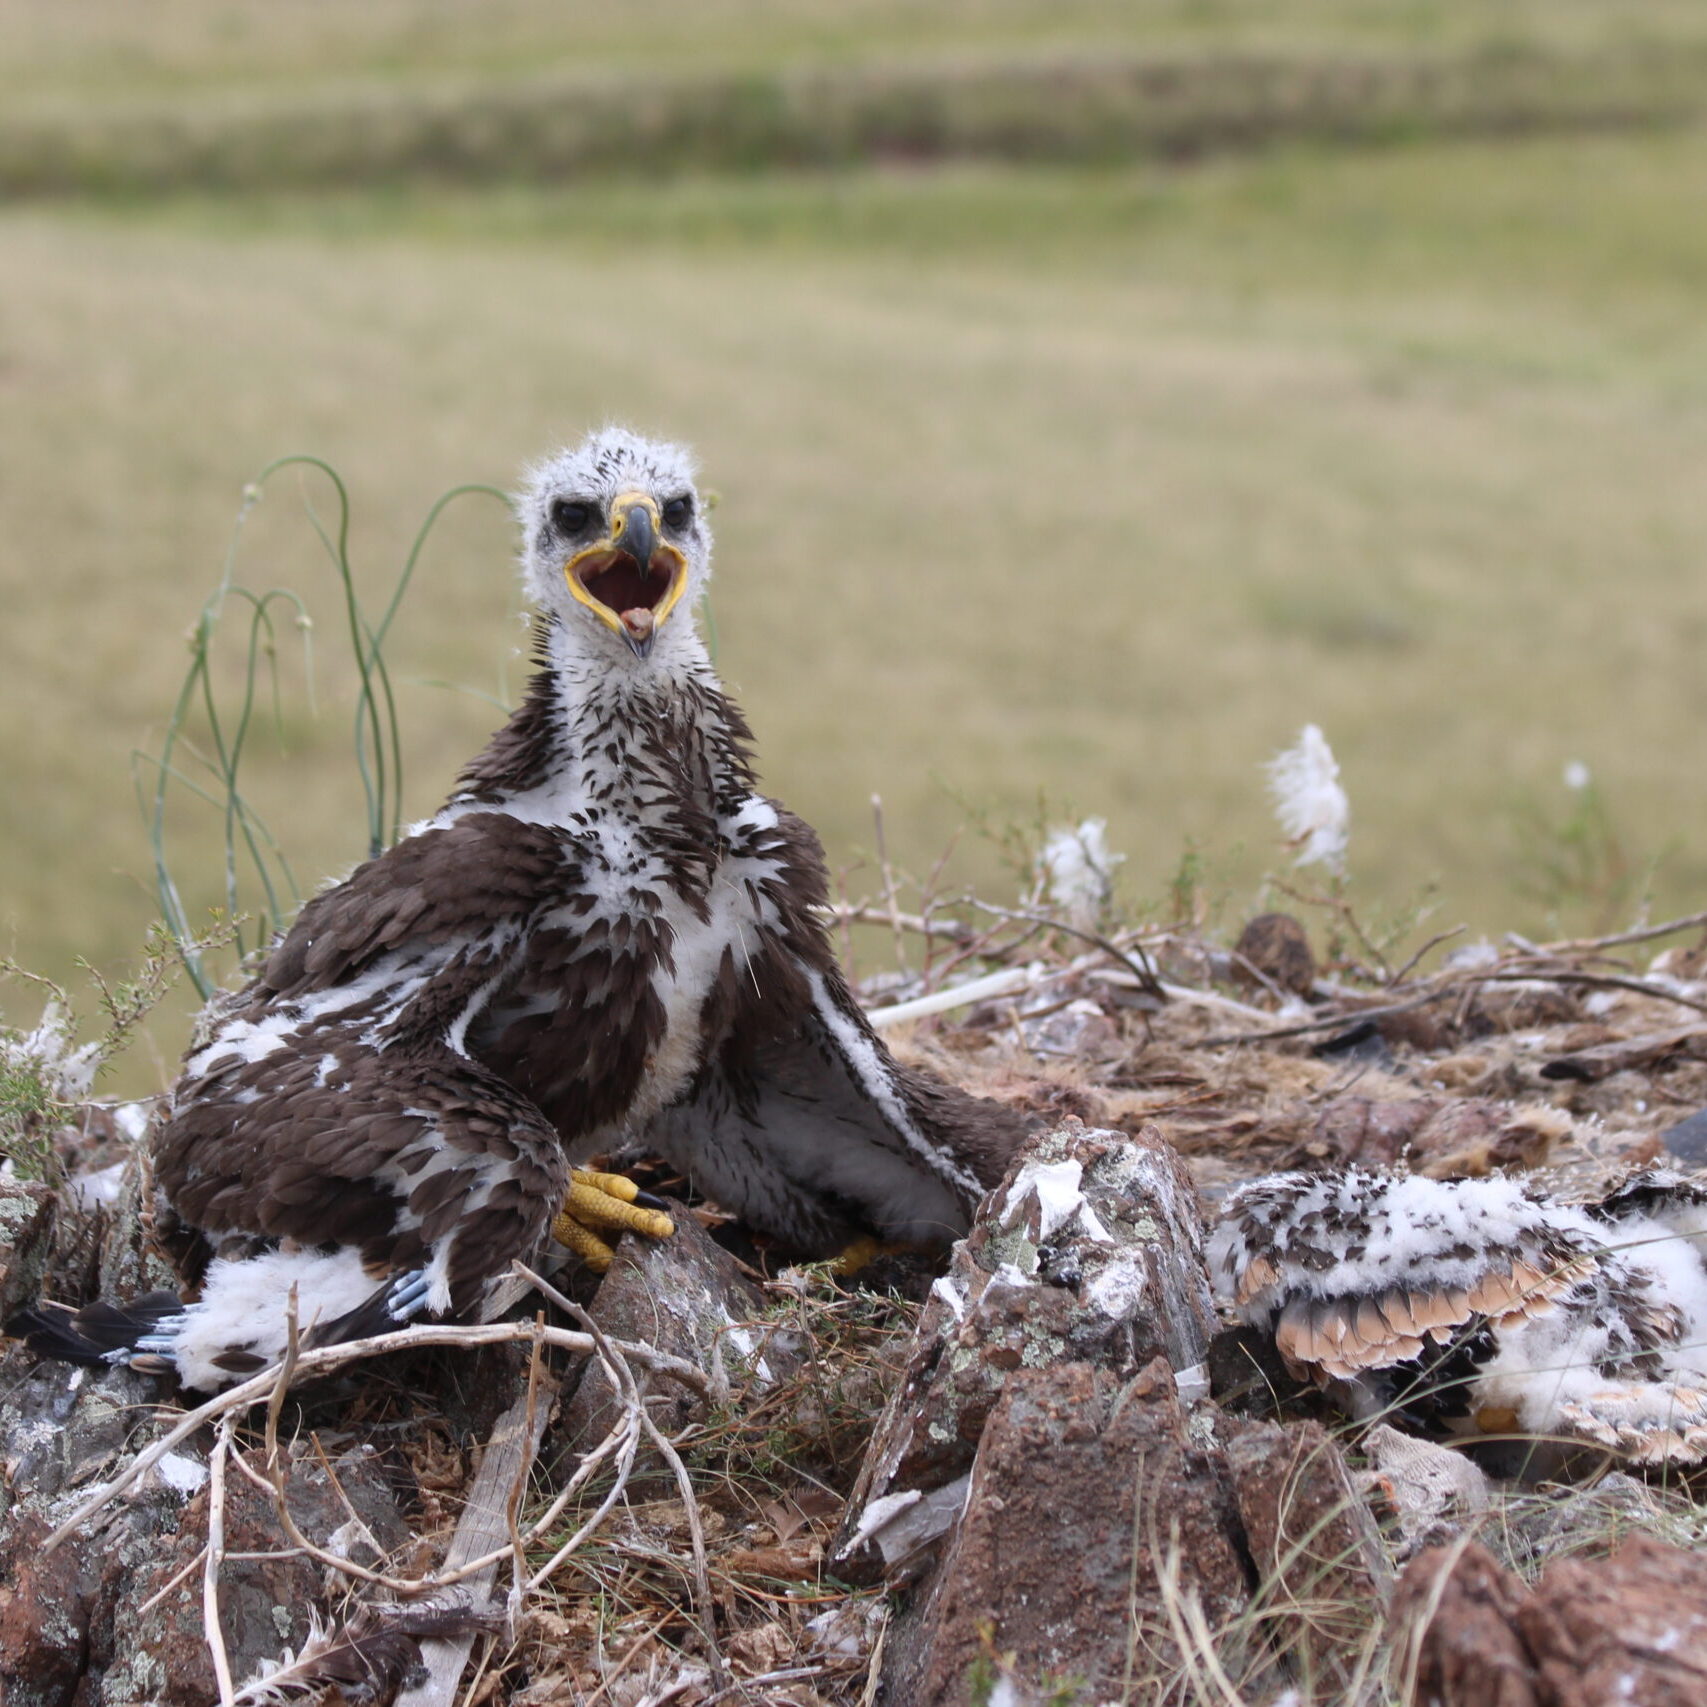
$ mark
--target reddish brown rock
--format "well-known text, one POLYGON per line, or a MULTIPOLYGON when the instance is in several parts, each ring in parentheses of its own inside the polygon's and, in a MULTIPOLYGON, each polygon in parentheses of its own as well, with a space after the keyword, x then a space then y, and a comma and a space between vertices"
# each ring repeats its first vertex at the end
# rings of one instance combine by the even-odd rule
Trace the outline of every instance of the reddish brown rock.
POLYGON ((7 1539, 13 1566, 0 1590, 0 1698, 19 1707, 70 1702, 84 1669, 90 1609, 98 1591, 99 1557, 71 1546, 43 1556, 40 1544, 54 1526, 47 1518, 32 1512, 16 1523, 7 1539))
POLYGON ((1548 1707, 1538 1690, 1530 1657, 1514 1623, 1525 1592, 1520 1580, 1500 1567, 1483 1546, 1472 1544, 1428 1548, 1405 1568, 1392 1599, 1392 1617, 1396 1631, 1421 1625, 1416 1641, 1415 1701, 1437 1707, 1548 1707))
POLYGON ((1079 1700, 1149 1699, 1145 1676, 1178 1663, 1163 1607, 1164 1592, 1195 1594, 1212 1630, 1230 1625, 1247 1602, 1249 1591, 1230 1488, 1217 1455, 1192 1443, 1170 1368, 1159 1358, 1127 1383, 1082 1363, 1013 1373, 990 1415, 971 1474, 963 1517, 919 1597, 892 1629, 885 1675, 890 1699, 917 1707, 964 1707, 974 1699, 973 1679, 982 1656, 993 1650, 1010 1656, 1013 1673, 1037 1685, 1071 1681, 1079 1700), (1163 1577, 1177 1572, 1178 1588, 1164 1590, 1163 1577))
POLYGON ((1606 1559, 1563 1558, 1550 1566, 1516 1613, 1516 1626, 1531 1653, 1540 1682, 1539 1698, 1548 1707, 1595 1707, 1612 1701, 1636 1707, 1700 1707, 1707 1699, 1707 1558, 1644 1535, 1633 1535, 1606 1559))
POLYGON ((1367 1505, 1354 1487, 1338 1443, 1313 1421, 1290 1425, 1256 1422, 1228 1424, 1225 1451, 1234 1493, 1265 1610, 1283 1614, 1267 1623, 1272 1638, 1286 1637, 1286 1651, 1295 1656, 1302 1676, 1341 1687, 1350 1681, 1371 1629, 1371 1608, 1384 1600, 1392 1582, 1386 1555, 1367 1505))
POLYGON ((1479 1546, 1430 1548, 1403 1572, 1392 1604, 1396 1623, 1422 1626, 1418 1644, 1417 1699, 1451 1707, 1601 1707, 1614 1702, 1636 1707, 1699 1707, 1707 1698, 1707 1558, 1645 1535, 1634 1535, 1606 1558, 1564 1558, 1552 1564, 1529 1592, 1479 1546))

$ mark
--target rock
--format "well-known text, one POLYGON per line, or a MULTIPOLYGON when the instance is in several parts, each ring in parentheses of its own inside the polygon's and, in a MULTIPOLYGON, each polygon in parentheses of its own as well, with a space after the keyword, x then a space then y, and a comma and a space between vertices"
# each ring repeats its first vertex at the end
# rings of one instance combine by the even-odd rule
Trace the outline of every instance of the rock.
POLYGON ((1374 1069, 1384 1074, 1395 1074, 1400 1071, 1399 1063, 1376 1020, 1364 1019, 1355 1022, 1346 1029, 1314 1045, 1309 1051, 1313 1057, 1348 1065, 1355 1063, 1367 1069, 1374 1069))
POLYGON ((1158 1358, 1126 1382, 1081 1362, 1013 1372, 989 1416, 969 1480, 964 1513, 926 1587, 890 1630, 885 1671, 888 1699, 921 1707, 963 1707, 975 1698, 970 1678, 983 1654, 999 1651, 1017 1674, 1039 1684, 1071 1684, 1073 1700, 1149 1699, 1125 1693, 1153 1667, 1177 1664, 1163 1605, 1165 1594, 1195 1594, 1211 1629, 1229 1625, 1248 1602, 1249 1589, 1231 1494, 1217 1454, 1195 1443, 1168 1364, 1158 1358))
MULTIPOLYGON (((146 1701, 165 1707, 203 1707, 219 1699, 203 1628, 201 1571, 193 1568, 174 1589, 167 1586, 200 1552, 206 1536, 208 1490, 205 1486, 192 1498, 167 1557, 133 1576, 131 1591, 118 1599, 111 1627, 111 1651, 90 1657, 104 1672, 96 1701, 106 1704, 146 1701)), ((270 1498, 233 1468, 226 1481, 225 1548, 227 1554, 283 1554, 279 1557, 228 1558, 220 1574, 221 1625, 233 1677, 239 1685, 287 1648, 300 1648, 323 1590, 325 1571, 316 1561, 290 1551, 291 1544, 275 1517, 270 1498)), ((310 1542, 372 1568, 406 1546, 410 1537, 378 1457, 371 1448, 360 1448, 325 1464, 317 1455, 294 1458, 287 1469, 286 1498, 292 1518, 310 1542)), ((253 1468, 263 1469, 262 1453, 244 1454, 253 1468)))
POLYGON ((134 1591, 136 1574, 152 1570, 180 1521, 188 1490, 156 1478, 110 1513, 97 1544, 81 1535, 44 1554, 41 1544, 96 1484, 111 1477, 124 1459, 156 1437, 164 1425, 151 1414, 158 1383, 125 1370, 95 1371, 42 1362, 21 1346, 11 1346, 0 1359, 0 1436, 6 1456, 6 1488, 0 1496, 0 1698, 17 1707, 60 1707, 74 1698, 93 1702, 85 1676, 106 1639, 117 1605, 134 1591))
POLYGON ((1551 1707, 1589 1707, 1613 1701, 1637 1707, 1699 1707, 1707 1698, 1707 1557, 1640 1534, 1629 1537, 1606 1560, 1560 1559, 1550 1566, 1517 1613, 1517 1627, 1533 1656, 1541 1684, 1539 1699, 1551 1707))
POLYGON ((1396 1587, 1390 1611, 1395 1631, 1423 1626, 1415 1635, 1416 1668, 1413 1700, 1435 1707, 1548 1707, 1538 1690, 1529 1653, 1514 1624, 1525 1592, 1519 1579, 1502 1569, 1484 1548, 1473 1542, 1460 1549, 1457 1545, 1427 1549, 1407 1566, 1396 1587))
POLYGON ((0 1179, 0 1323, 38 1297, 52 1245, 56 1194, 44 1183, 14 1179, 0 1179))
POLYGON ((1590 1486, 1554 1484, 1535 1489, 1520 1501, 1509 1502, 1502 1511, 1498 1545, 1504 1562, 1526 1574, 1539 1573, 1550 1561, 1567 1555, 1604 1556, 1615 1538, 1634 1531, 1664 1532, 1667 1527, 1694 1522, 1699 1514, 1685 1487, 1665 1488, 1622 1471, 1603 1473, 1590 1486))
POLYGON ((1349 1474, 1339 1444, 1314 1421, 1291 1425, 1256 1422, 1228 1426, 1225 1453, 1248 1551, 1257 1569, 1264 1611, 1283 1614, 1265 1621, 1272 1640, 1296 1658, 1302 1676, 1342 1688, 1350 1683, 1370 1633, 1370 1607, 1386 1599, 1392 1576, 1376 1525, 1349 1474))
POLYGON ((1707 1110, 1696 1112, 1666 1129, 1660 1137, 1666 1151, 1692 1168, 1707 1165, 1707 1110))
POLYGON ((1080 1060, 1111 1055, 1120 1045, 1119 1030, 1095 1001, 1080 997, 1037 1017, 1021 1017, 1019 1028, 1025 1044, 1034 1054, 1080 1060))
POLYGON ((1531 1591, 1479 1546, 1430 1548, 1406 1567, 1393 1600, 1395 1622, 1423 1625, 1417 1641, 1417 1699, 1451 1707, 1599 1707, 1612 1701, 1638 1707, 1696 1707, 1707 1698, 1707 1558, 1645 1535, 1634 1535, 1604 1559, 1563 1558, 1552 1564, 1531 1591))
MULTIPOLYGON (((787 1335, 760 1322, 771 1307, 764 1293, 742 1273, 736 1259, 713 1241, 688 1209, 670 1204, 677 1231, 667 1241, 625 1237, 588 1310, 593 1320, 609 1337, 637 1342, 709 1367, 721 1359, 735 1381, 755 1377, 766 1385, 792 1370, 799 1357, 787 1335)), ((548 1454, 585 1451, 602 1440, 620 1412, 610 1388, 589 1363, 546 1443, 548 1454)), ((634 1368, 642 1391, 660 1397, 649 1408, 661 1427, 672 1434, 689 1420, 696 1401, 682 1386, 634 1368)))
POLYGON ((98 1591, 98 1575, 86 1550, 66 1545, 44 1556, 40 1546, 55 1525, 45 1515, 32 1511, 10 1526, 7 1541, 12 1564, 0 1586, 0 1696, 12 1707, 53 1707, 71 1701, 84 1669, 90 1613, 98 1591))
POLYGON ((151 1235, 152 1215, 144 1167, 132 1165, 122 1177, 115 1202, 92 1217, 99 1244, 99 1264, 92 1295, 108 1299, 127 1299, 155 1290, 178 1290, 180 1277, 155 1244, 151 1235))
POLYGON ((1084 1361, 1123 1381, 1163 1356, 1193 1394, 1207 1390, 1202 1368, 1215 1323, 1203 1262, 1202 1229, 1189 1176, 1154 1126, 1134 1138, 1067 1122, 1028 1144, 1001 1185, 987 1197, 927 1301, 906 1371, 877 1428, 831 1555, 838 1567, 868 1578, 909 1564, 908 1556, 942 1533, 959 1515, 959 1491, 1004 1384, 1014 1372, 1084 1361))
POLYGON ((1297 919, 1279 911, 1256 916, 1246 924, 1234 948, 1233 974, 1247 989, 1268 984, 1298 997, 1311 994, 1318 972, 1305 928, 1297 919))

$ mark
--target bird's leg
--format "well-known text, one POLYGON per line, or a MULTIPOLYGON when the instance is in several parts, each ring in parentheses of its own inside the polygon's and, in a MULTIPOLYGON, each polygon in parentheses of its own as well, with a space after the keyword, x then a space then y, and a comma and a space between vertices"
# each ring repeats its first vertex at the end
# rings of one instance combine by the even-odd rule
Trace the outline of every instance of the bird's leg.
POLYGON ((854 1275, 882 1257, 899 1255, 918 1250, 920 1247, 901 1242, 885 1242, 867 1234, 855 1238, 832 1259, 829 1265, 830 1273, 840 1279, 854 1275))
POLYGON ((664 1239, 675 1234, 674 1222, 658 1206, 661 1201, 641 1192, 632 1180, 620 1175, 573 1169, 570 1186, 551 1229, 553 1237, 580 1257, 587 1266, 600 1274, 609 1268, 616 1254, 602 1235, 629 1230, 651 1238, 664 1239))

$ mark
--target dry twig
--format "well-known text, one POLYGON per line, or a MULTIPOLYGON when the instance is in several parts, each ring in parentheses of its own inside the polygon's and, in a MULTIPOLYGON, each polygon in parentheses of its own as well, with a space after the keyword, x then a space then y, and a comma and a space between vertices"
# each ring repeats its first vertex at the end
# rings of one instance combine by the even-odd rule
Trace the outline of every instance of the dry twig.
POLYGON ((207 1540, 203 1555, 203 1618, 205 1639, 210 1653, 222 1707, 233 1707, 234 1689, 221 1621, 218 1585, 219 1574, 224 1560, 224 1534, 226 1465, 231 1453, 234 1418, 229 1414, 222 1419, 218 1438, 210 1458, 207 1540))
MULTIPOLYGON (((476 1325, 424 1325, 300 1353, 293 1370, 296 1374, 321 1374, 365 1358, 426 1346, 479 1347, 539 1338, 543 1344, 586 1357, 597 1348, 588 1334, 530 1323, 476 1325)), ((185 1415, 167 1433, 133 1458, 129 1465, 74 1512, 43 1542, 43 1552, 51 1551, 153 1467, 175 1447, 207 1423, 271 1398, 283 1365, 269 1369, 221 1393, 185 1415)), ((613 1340, 612 1345, 624 1356, 670 1377, 708 1401, 716 1402, 720 1385, 693 1364, 643 1345, 613 1340)), ((397 1592, 420 1593, 449 1579, 422 1579, 412 1582, 382 1579, 397 1592)))

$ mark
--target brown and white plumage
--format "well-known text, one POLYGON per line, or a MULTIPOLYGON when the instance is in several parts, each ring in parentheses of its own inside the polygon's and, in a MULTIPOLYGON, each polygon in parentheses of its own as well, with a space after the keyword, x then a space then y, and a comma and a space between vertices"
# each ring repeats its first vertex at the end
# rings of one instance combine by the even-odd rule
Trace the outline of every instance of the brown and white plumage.
POLYGON ((1018 1118, 895 1064, 847 989, 815 908, 828 897, 822 854, 811 829, 756 789, 745 722, 718 682, 691 615, 709 572, 710 539, 683 452, 610 429, 535 469, 519 505, 525 586, 539 609, 539 667, 523 705, 468 768, 442 811, 307 905, 253 982, 218 1005, 190 1055, 154 1155, 161 1232, 200 1298, 127 1346, 164 1359, 190 1384, 211 1386, 270 1361, 283 1343, 283 1297, 296 1286, 301 1320, 328 1335, 413 1313, 475 1313, 494 1278, 540 1246, 579 1160, 629 1141, 655 1149, 755 1227, 825 1254, 861 1232, 920 1244, 947 1243, 1024 1131, 1018 1118))
POLYGON ((1408 1401, 1423 1393, 1484 1430, 1591 1442, 1634 1462, 1692 1463, 1707 1456, 1707 1189, 1674 1174, 1648 1170, 1597 1204, 1564 1204, 1507 1178, 1446 1182, 1353 1168, 1324 1174, 1287 1173, 1255 1181, 1231 1195, 1209 1245, 1211 1276, 1225 1303, 1244 1321, 1269 1330, 1289 1367, 1324 1384, 1340 1383, 1355 1409, 1374 1410, 1395 1390, 1408 1401))

